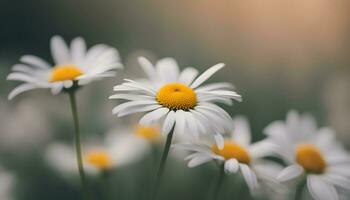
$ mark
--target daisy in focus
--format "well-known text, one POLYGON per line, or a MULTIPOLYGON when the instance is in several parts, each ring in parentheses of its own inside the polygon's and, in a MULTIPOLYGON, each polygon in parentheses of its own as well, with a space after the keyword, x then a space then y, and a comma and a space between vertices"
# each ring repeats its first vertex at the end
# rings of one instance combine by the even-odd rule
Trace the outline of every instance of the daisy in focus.
POLYGON ((280 182, 285 183, 295 183, 303 185, 302 183, 305 182, 309 192, 314 199, 335 200, 339 199, 339 191, 350 191, 350 156, 344 149, 335 139, 335 134, 331 129, 325 128, 317 128, 315 120, 310 115, 300 115, 295 111, 290 111, 287 115, 286 121, 277 121, 272 123, 265 129, 265 133, 269 136, 269 140, 279 147, 277 152, 288 165, 277 177, 280 182))
MULTIPOLYGON (((107 134, 105 141, 100 143, 96 142, 85 144, 86 149, 83 153, 83 160, 86 173, 90 175, 96 175, 107 170, 112 170, 141 160, 149 150, 150 145, 142 139, 131 134, 116 134, 115 131, 107 134)), ((49 145, 46 150, 46 155, 45 157, 49 165, 67 178, 69 178, 74 175, 78 176, 78 170, 76 166, 76 157, 72 147, 65 144, 56 142, 49 145)))
POLYGON ((117 93, 109 98, 127 100, 113 109, 113 113, 119 117, 135 113, 143 112, 147 112, 139 121, 141 125, 149 125, 161 121, 163 122, 161 132, 166 135, 174 128, 175 134, 190 134, 195 137, 201 134, 205 134, 209 132, 215 133, 219 133, 229 129, 227 121, 230 119, 229 115, 221 108, 214 103, 219 102, 232 104, 232 100, 241 101, 241 96, 232 90, 232 85, 228 83, 214 83, 203 86, 201 85, 212 76, 212 75, 225 66, 221 63, 213 66, 197 77, 198 73, 196 69, 189 67, 180 72, 177 62, 171 58, 165 58, 160 60, 154 65, 145 58, 140 57, 139 62, 142 68, 148 76, 147 80, 132 81, 126 78, 123 84, 115 86, 114 89, 117 93))
POLYGON ((237 117, 233 119, 234 130, 232 133, 230 138, 225 139, 219 136, 215 137, 215 141, 199 143, 198 142, 177 144, 173 145, 174 148, 177 148, 191 151, 193 153, 187 156, 184 160, 188 160, 188 167, 192 168, 211 161, 215 160, 222 164, 224 168, 224 170, 227 174, 240 172, 242 174, 245 181, 252 194, 259 192, 260 186, 258 180, 265 181, 272 183, 276 183, 274 176, 280 169, 276 164, 262 159, 263 157, 272 155, 273 153, 274 145, 266 141, 262 141, 252 144, 251 141, 251 134, 248 122, 244 117, 237 117))
POLYGON ((51 40, 51 53, 55 64, 51 64, 39 57, 32 55, 25 55, 20 58, 21 63, 13 66, 12 70, 13 72, 8 75, 7 80, 20 81, 24 83, 13 89, 7 98, 12 99, 19 94, 27 91, 39 88, 46 88, 51 89, 52 94, 58 94, 65 88, 69 88, 73 87, 75 81, 79 86, 87 84, 93 81, 102 79, 106 77, 113 77, 116 73, 114 70, 118 68, 122 68, 118 52, 116 49, 103 44, 98 44, 93 46, 89 49, 87 49, 84 39, 80 37, 73 39, 69 47, 60 36, 53 36, 51 40))

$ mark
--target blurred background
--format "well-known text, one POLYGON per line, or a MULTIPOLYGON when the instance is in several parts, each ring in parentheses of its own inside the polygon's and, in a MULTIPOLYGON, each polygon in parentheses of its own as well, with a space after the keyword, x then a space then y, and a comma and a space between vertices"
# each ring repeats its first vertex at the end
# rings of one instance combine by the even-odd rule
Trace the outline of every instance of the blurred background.
MULTIPOLYGON (((232 107, 224 107, 233 115, 241 114, 249 117, 255 140, 263 138, 262 130, 272 121, 285 118, 286 111, 293 109, 314 114, 320 126, 330 126, 336 130, 337 136, 348 148, 350 144, 350 2, 346 0, 296 0, 292 1, 282 0, 245 1, 215 0, 188 1, 140 0, 129 1, 115 0, 63 0, 57 1, 35 0, 1 0, 0 5, 0 111, 0 167, 14 173, 15 179, 12 194, 14 199, 24 200, 59 199, 79 199, 79 186, 70 184, 46 164, 43 155, 47 144, 56 140, 71 142, 73 130, 68 99, 65 95, 52 96, 46 90, 38 90, 21 95, 11 102, 7 101, 7 94, 18 84, 5 81, 11 67, 19 61, 19 57, 24 54, 34 54, 51 61, 49 50, 49 39, 56 34, 62 35, 68 42, 77 35, 85 38, 89 46, 98 43, 105 43, 115 47, 119 50, 125 69, 119 77, 143 77, 136 60, 139 55, 143 55, 154 61, 160 58, 170 56, 176 58, 182 68, 190 66, 203 70, 219 62, 225 62, 227 66, 209 81, 221 80, 233 83, 244 99, 243 103, 238 103, 232 107)), ((116 120, 110 111, 116 103, 107 99, 112 93, 112 86, 120 82, 120 78, 113 78, 109 80, 90 85, 81 90, 78 97, 82 129, 85 137, 101 137, 119 122, 127 119, 116 120)), ((167 199, 205 199, 206 193, 215 181, 217 169, 210 164, 194 169, 186 169, 186 163, 174 158, 168 164, 164 187, 161 195, 167 199)), ((152 175, 152 171, 146 167, 150 159, 146 158, 141 163, 117 170, 114 176, 116 194, 128 199, 146 199, 145 194, 149 190, 147 181, 152 175)), ((222 199, 249 199, 249 194, 244 189, 232 187, 227 183, 222 199)), ((228 182, 235 181, 231 177, 228 182)))

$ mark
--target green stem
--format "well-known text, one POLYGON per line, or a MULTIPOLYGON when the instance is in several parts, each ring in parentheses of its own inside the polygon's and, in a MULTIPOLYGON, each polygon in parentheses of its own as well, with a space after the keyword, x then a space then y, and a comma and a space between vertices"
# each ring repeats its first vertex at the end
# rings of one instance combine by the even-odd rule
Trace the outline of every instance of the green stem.
POLYGON ((82 154, 80 137, 79 118, 78 119, 77 105, 75 95, 75 91, 70 91, 68 92, 70 101, 73 118, 75 131, 75 146, 76 150, 77 162, 80 178, 81 180, 84 193, 85 197, 86 196, 88 195, 85 193, 87 191, 87 187, 85 174, 83 165, 82 154))
POLYGON ((295 195, 295 200, 300 200, 302 199, 304 186, 306 185, 306 180, 303 180, 298 184, 295 195))
POLYGON ((155 181, 154 188, 152 196, 152 199, 156 200, 158 192, 160 183, 162 178, 166 162, 170 148, 172 140, 172 139, 174 132, 174 125, 171 130, 167 137, 166 143, 163 151, 160 163, 156 176, 155 181))
POLYGON ((108 170, 103 170, 101 174, 102 182, 101 187, 102 185, 102 190, 101 190, 103 193, 103 199, 108 200, 112 199, 111 197, 110 190, 111 192, 110 188, 111 182, 110 178, 111 174, 110 176, 110 171, 108 170))
POLYGON ((213 200, 217 200, 219 195, 220 190, 222 185, 225 174, 225 172, 224 163, 222 163, 221 167, 220 165, 220 170, 218 179, 215 189, 214 188, 214 193, 213 200))

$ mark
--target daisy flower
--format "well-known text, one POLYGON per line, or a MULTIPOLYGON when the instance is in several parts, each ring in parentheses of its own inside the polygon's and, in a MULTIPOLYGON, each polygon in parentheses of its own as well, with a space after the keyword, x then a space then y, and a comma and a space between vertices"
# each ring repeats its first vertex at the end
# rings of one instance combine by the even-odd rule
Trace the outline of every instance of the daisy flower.
POLYGON ((137 136, 143 139, 152 144, 160 143, 162 140, 162 135, 160 131, 160 127, 157 125, 147 125, 149 126, 142 125, 138 125, 133 129, 132 133, 133 131, 136 135, 137 136))
POLYGON ((309 192, 314 199, 335 200, 339 199, 339 190, 350 191, 350 156, 344 149, 335 139, 334 132, 328 128, 317 128, 315 120, 310 115, 300 115, 295 111, 290 111, 287 115, 286 121, 277 121, 272 123, 265 129, 265 133, 269 136, 269 140, 279 147, 277 152, 288 165, 277 177, 280 182, 287 183, 302 183, 306 180, 306 185, 309 192))
POLYGON ((13 72, 8 75, 7 80, 20 81, 24 83, 17 87, 9 94, 8 98, 12 99, 19 94, 33 89, 42 88, 46 88, 51 89, 52 94, 57 94, 61 92, 63 88, 72 88, 75 81, 79 85, 84 85, 96 80, 97 80, 107 77, 113 77, 115 74, 115 69, 122 67, 119 56, 118 51, 113 48, 103 44, 98 44, 93 46, 89 49, 86 49, 86 44, 83 38, 79 37, 73 39, 69 48, 60 36, 53 36, 51 40, 51 52, 54 62, 55 63, 51 64, 39 57, 32 55, 25 55, 20 58, 21 63, 13 66, 12 70, 13 72))
POLYGON ((188 167, 192 168, 214 160, 215 160, 222 164, 225 172, 229 174, 232 173, 236 173, 240 172, 242 174, 245 181, 250 190, 253 194, 258 191, 259 187, 258 179, 264 180, 272 182, 276 182, 274 178, 271 174, 275 173, 278 169, 274 163, 262 160, 262 157, 272 155, 274 147, 275 146, 267 141, 262 141, 252 144, 251 141, 251 134, 248 122, 244 117, 237 117, 233 119, 234 130, 229 138, 224 139, 223 137, 218 136, 214 137, 216 141, 212 141, 185 143, 174 144, 172 147, 187 150, 193 152, 184 159, 188 161, 188 167))
MULTIPOLYGON (((84 167, 87 174, 92 175, 96 175, 107 170, 112 170, 139 161, 145 156, 145 152, 149 151, 150 145, 142 139, 131 134, 118 134, 114 133, 108 133, 104 141, 100 143, 99 142, 85 143, 85 150, 82 155, 83 157, 84 167)), ((71 146, 63 143, 56 142, 49 145, 46 150, 46 155, 45 157, 49 165, 67 178, 69 178, 73 175, 78 175, 78 170, 76 166, 76 155, 71 146)))
POLYGON ((164 119, 162 126, 162 134, 168 134, 174 126, 174 134, 182 134, 185 132, 194 136, 211 132, 215 133, 222 132, 229 129, 226 122, 230 119, 229 115, 221 108, 214 103, 217 102, 223 102, 231 105, 233 100, 241 101, 241 96, 232 90, 232 85, 228 83, 214 83, 203 86, 201 85, 225 65, 221 63, 213 66, 197 77, 198 73, 196 69, 189 67, 180 72, 178 65, 174 59, 170 58, 165 58, 158 61, 155 66, 145 58, 140 57, 139 62, 142 68, 148 76, 148 79, 135 81, 126 79, 123 84, 115 86, 114 91, 118 92, 109 99, 122 99, 127 101, 113 108, 113 113, 120 117, 134 113, 147 112, 140 120, 140 125, 149 125, 164 119))

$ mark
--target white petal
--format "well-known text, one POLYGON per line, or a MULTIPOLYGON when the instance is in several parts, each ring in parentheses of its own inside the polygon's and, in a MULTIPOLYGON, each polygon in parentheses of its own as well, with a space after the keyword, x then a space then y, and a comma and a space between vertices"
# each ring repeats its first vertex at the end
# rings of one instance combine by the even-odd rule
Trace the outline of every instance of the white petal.
POLYGON ((175 134, 184 134, 185 126, 185 116, 182 110, 177 110, 175 113, 175 134))
POLYGON ((198 70, 194 68, 190 67, 189 67, 185 69, 181 72, 181 73, 179 77, 179 82, 184 84, 186 85, 190 85, 198 74, 198 70))
POLYGON ((243 177, 249 188, 251 192, 252 192, 256 191, 259 187, 259 186, 256 175, 255 174, 246 164, 239 164, 243 177))
POLYGON ((186 119, 186 123, 188 128, 189 134, 190 134, 196 138, 198 138, 199 134, 198 127, 197 128, 197 123, 192 113, 187 111, 188 112, 184 112, 186 119))
POLYGON ((19 72, 32 74, 34 70, 33 69, 33 68, 23 64, 15 64, 12 68, 13 71, 19 72))
POLYGON ((346 190, 350 190, 350 179, 346 177, 340 175, 328 173, 322 175, 322 179, 326 181, 328 183, 334 185, 338 187, 343 188, 346 190))
POLYGON ((196 91, 199 93, 197 94, 206 95, 219 96, 231 99, 233 99, 239 102, 242 102, 242 96, 237 93, 233 91, 225 90, 216 90, 212 91, 196 91))
POLYGON ((309 175, 307 178, 307 186, 309 190, 310 193, 314 199, 321 200, 337 200, 339 199, 338 194, 334 186, 330 184, 327 183, 321 179, 321 177, 314 175, 309 175))
POLYGON ((121 99, 133 101, 142 100, 146 100, 146 99, 150 100, 155 98, 154 97, 146 95, 132 94, 114 94, 116 95, 112 95, 108 98, 111 99, 121 99))
POLYGON ((253 144, 249 146, 249 151, 254 158, 260 158, 268 156, 279 155, 281 152, 282 151, 279 145, 277 145, 274 143, 270 142, 270 140, 266 139, 261 141, 260 141, 253 144))
POLYGON ((67 46, 62 37, 58 36, 53 36, 51 40, 51 50, 52 56, 56 64, 58 64, 69 63, 71 60, 69 50, 67 46))
POLYGON ((193 88, 197 88, 199 86, 208 79, 215 73, 219 70, 225 66, 226 65, 222 63, 218 63, 220 64, 217 64, 208 69, 203 73, 192 83, 190 87, 193 88))
POLYGON ((30 75, 18 72, 13 72, 15 73, 11 73, 7 76, 7 80, 19 81, 35 83, 41 81, 36 78, 30 75))
POLYGON ((167 116, 164 121, 162 130, 162 134, 166 135, 170 132, 174 125, 175 121, 175 113, 174 111, 170 111, 167 115, 167 116))
POLYGON ((53 95, 56 95, 62 91, 63 87, 63 83, 62 82, 58 82, 53 84, 52 83, 51 92, 53 95))
POLYGON ((26 91, 38 88, 38 86, 34 84, 23 84, 19 86, 18 86, 10 92, 10 93, 8 97, 9 100, 12 100, 13 98, 21 93, 22 93, 26 91))
POLYGON ((350 178, 350 174, 349 165, 343 164, 345 165, 340 165, 330 166, 327 168, 327 172, 328 171, 331 173, 340 174, 338 175, 344 176, 350 178))
POLYGON ((156 77, 156 73, 157 74, 155 69, 153 65, 149 60, 144 57, 139 57, 138 60, 139 63, 144 72, 145 72, 150 79, 154 79, 156 77))
POLYGON ((239 164, 237 160, 235 159, 230 159, 225 162, 225 167, 224 165, 226 173, 235 173, 237 172, 239 168, 239 164))
POLYGON ((163 107, 159 105, 148 105, 150 106, 140 105, 142 106, 137 106, 130 108, 127 109, 122 111, 117 114, 118 117, 121 117, 135 113, 145 112, 154 110, 163 107))
POLYGON ((80 64, 84 64, 80 62, 82 62, 85 56, 86 50, 86 44, 83 38, 82 37, 78 37, 74 39, 73 39, 71 43, 71 56, 74 62, 76 62, 80 64))
POLYGON ((216 142, 216 144, 221 151, 224 147, 224 139, 222 135, 220 134, 216 134, 214 137, 214 138, 216 142))
POLYGON ((304 172, 303 168, 296 164, 295 165, 291 165, 282 170, 278 176, 277 177, 278 181, 282 182, 286 182, 297 178, 303 174, 304 172))
POLYGON ((208 156, 209 155, 202 153, 204 154, 201 154, 192 159, 188 164, 188 167, 193 168, 191 167, 195 167, 204 163, 208 162, 212 160, 212 157, 208 156))
POLYGON ((149 125, 155 122, 161 118, 169 112, 169 109, 167 108, 160 108, 158 109, 157 109, 149 113, 148 113, 141 118, 139 122, 142 125, 149 125))
POLYGON ((220 83, 214 83, 208 84, 204 86, 202 86, 196 89, 196 91, 209 91, 214 90, 227 89, 231 90, 235 88, 234 87, 231 83, 222 82, 218 82, 220 83))
POLYGON ((119 114, 117 113, 122 112, 126 109, 129 109, 134 107, 136 106, 138 107, 142 105, 146 106, 147 105, 154 105, 158 104, 154 101, 148 100, 144 100, 140 101, 132 101, 124 103, 121 104, 113 108, 112 113, 115 114, 119 114))
POLYGON ((149 142, 148 142, 143 139, 132 134, 116 134, 110 133, 107 137, 108 151, 111 155, 111 159, 117 164, 115 165, 125 165, 129 163, 135 162, 143 158, 148 151, 149 153, 150 147, 150 146, 149 142))
POLYGON ((251 132, 250 127, 248 121, 245 117, 241 117, 241 116, 239 117, 235 117, 233 120, 234 131, 232 136, 233 140, 244 146, 249 146, 249 145, 251 142, 251 132))
POLYGON ((202 144, 185 143, 179 143, 177 144, 173 144, 172 147, 184 150, 193 151, 204 153, 211 153, 211 150, 207 148, 209 147, 202 144))
POLYGON ((164 58, 160 60, 159 60, 156 65, 156 69, 162 81, 167 82, 176 82, 179 75, 179 68, 177 62, 172 58, 164 58))
POLYGON ((50 64, 48 63, 44 60, 36 56, 30 55, 25 55, 20 58, 21 63, 22 62, 28 64, 34 67, 37 67, 43 69, 48 69, 50 68, 50 64))

